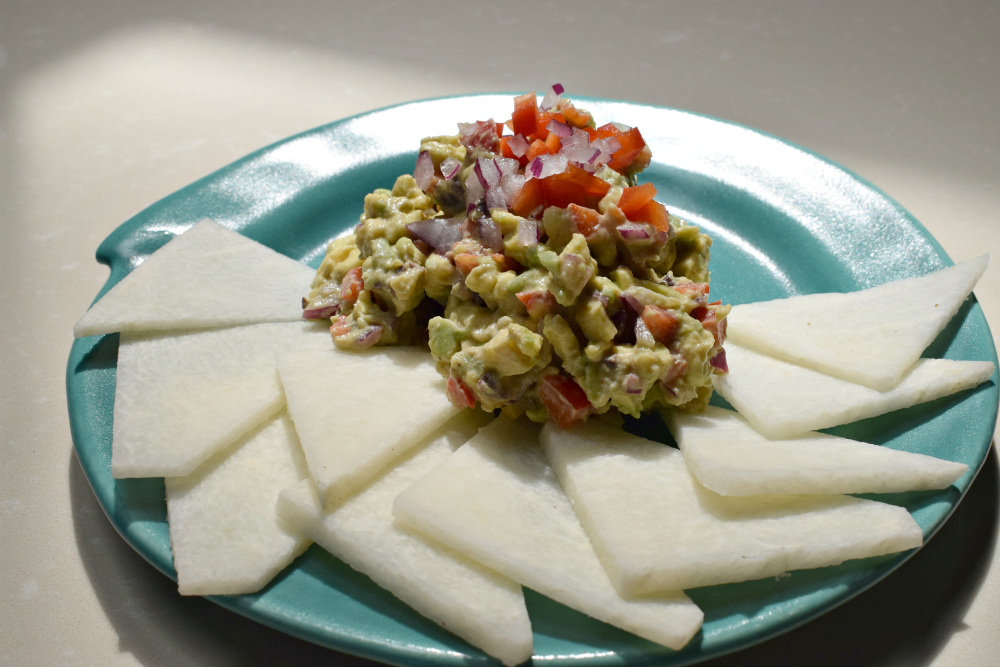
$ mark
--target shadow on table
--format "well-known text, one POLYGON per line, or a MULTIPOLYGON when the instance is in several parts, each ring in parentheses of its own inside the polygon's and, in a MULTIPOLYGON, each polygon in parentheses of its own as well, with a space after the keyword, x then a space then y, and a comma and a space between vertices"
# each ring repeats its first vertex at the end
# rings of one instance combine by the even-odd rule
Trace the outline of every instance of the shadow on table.
POLYGON ((378 664, 367 660, 341 654, 274 630, 225 609, 201 597, 184 597, 177 594, 176 584, 152 567, 121 538, 100 507, 75 455, 71 454, 68 468, 69 486, 76 541, 83 565, 106 616, 119 637, 119 651, 132 654, 140 663, 153 667, 165 667, 179 664, 242 665, 342 665, 348 667, 366 667, 378 664))

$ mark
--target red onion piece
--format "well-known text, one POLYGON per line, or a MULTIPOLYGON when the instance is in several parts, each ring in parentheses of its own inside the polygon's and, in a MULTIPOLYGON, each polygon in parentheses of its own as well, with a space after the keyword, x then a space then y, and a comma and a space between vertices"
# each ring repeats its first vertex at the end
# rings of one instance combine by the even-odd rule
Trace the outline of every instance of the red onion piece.
POLYGON ((429 218, 404 225, 417 238, 431 246, 436 251, 443 254, 449 251, 453 245, 462 239, 461 225, 464 219, 454 218, 429 218))
POLYGON ((506 202, 513 202, 520 191, 526 179, 526 176, 515 172, 516 173, 507 173, 502 177, 500 186, 502 189, 504 196, 506 202))
POLYGON ((536 221, 528 219, 521 219, 518 225, 518 240, 521 246, 525 248, 532 246, 537 245, 539 241, 539 227, 536 221))
POLYGON ((539 178, 544 178, 548 176, 565 172, 568 166, 568 160, 566 155, 543 155, 536 159, 542 160, 542 168, 537 176, 539 178))
POLYGON ((473 206, 481 199, 485 196, 485 188, 474 168, 465 181, 466 197, 467 204, 473 206))
POLYGON ((637 395, 642 393, 643 389, 643 384, 641 379, 636 373, 629 373, 625 378, 624 383, 625 391, 629 394, 637 395))
POLYGON ((477 159, 475 171, 485 189, 491 188, 495 186, 499 183, 501 176, 501 171, 494 159, 481 157, 477 159))
POLYGON ((641 314, 645 308, 644 304, 631 294, 623 293, 621 297, 623 302, 631 311, 637 315, 641 315, 641 314))
POLYGON ((489 210, 498 209, 507 210, 507 205, 503 190, 501 187, 491 187, 486 190, 486 205, 489 210))
POLYGON ((540 178, 544 165, 540 157, 536 157, 531 163, 528 167, 528 169, 533 177, 540 178))
POLYGON ((512 158, 504 158, 495 158, 494 161, 498 168, 501 174, 501 178, 509 174, 516 174, 519 169, 519 161, 512 158))
POLYGON ((636 318, 635 328, 636 342, 641 343, 648 347, 655 347, 656 342, 653 336, 645 322, 641 316, 636 318))
POLYGON ((514 155, 520 158, 525 155, 530 145, 522 134, 517 134, 508 142, 508 146, 514 155))
POLYGON ((358 350, 363 350, 368 348, 377 343, 381 336, 382 330, 382 326, 378 325, 374 325, 367 328, 356 340, 354 346, 358 350))
POLYGON ((502 235, 499 228, 491 218, 487 217, 483 217, 479 219, 477 229, 480 243, 484 246, 498 252, 502 252, 504 249, 502 235))
POLYGON ((633 223, 624 223, 618 226, 617 230, 623 239, 634 240, 642 240, 650 238, 649 229, 647 225, 639 223, 633 223))
POLYGON ((551 90, 557 94, 555 95, 560 95, 564 92, 564 88, 561 84, 557 83, 552 86, 551 90))
POLYGON ((568 138, 573 136, 573 129, 568 125, 557 120, 553 119, 547 124, 546 129, 550 132, 561 138, 568 138))
POLYGON ((434 165, 429 151, 421 151, 418 156, 413 174, 417 184, 421 189, 426 191, 430 185, 434 175, 434 165))
POLYGON ((728 373, 729 371, 725 351, 721 347, 717 354, 710 359, 709 363, 713 367, 724 373, 728 373))
POLYGON ((440 167, 442 175, 445 179, 451 179, 457 175, 461 168, 461 162, 455 158, 449 157, 442 161, 440 167))
POLYGON ((311 320, 316 319, 324 319, 329 318, 338 313, 340 308, 340 303, 312 308, 304 310, 302 315, 303 319, 307 319, 311 320))
POLYGON ((621 142, 615 137, 607 137, 595 140, 591 145, 605 153, 612 154, 621 149, 621 142))

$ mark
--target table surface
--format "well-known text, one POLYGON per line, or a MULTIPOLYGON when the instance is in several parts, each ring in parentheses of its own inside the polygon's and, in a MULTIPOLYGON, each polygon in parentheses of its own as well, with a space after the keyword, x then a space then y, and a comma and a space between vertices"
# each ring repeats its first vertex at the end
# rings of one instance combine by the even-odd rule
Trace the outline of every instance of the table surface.
MULTIPOLYGON (((1000 217, 1000 7, 997 3, 859 2, 540 3, 352 2, 307 4, 216 1, 55 3, 14 0, 0 4, 0 274, 0 499, 0 665, 368 664, 280 634, 198 598, 186 598, 121 540, 102 512, 73 453, 65 400, 64 373, 73 327, 107 278, 107 269, 93 261, 97 245, 118 225, 156 200, 258 148, 311 127, 384 105, 443 95, 565 85, 570 94, 623 99, 687 109, 759 128, 827 156, 877 185, 918 217, 956 261, 998 248, 1000 217)), ((995 555, 1000 490, 998 458, 993 452, 955 515, 929 544, 888 579, 819 620, 709 665, 989 665, 1000 655, 1000 561, 995 555)), ((993 266, 975 292, 995 330, 1000 319, 1000 270, 993 266)))

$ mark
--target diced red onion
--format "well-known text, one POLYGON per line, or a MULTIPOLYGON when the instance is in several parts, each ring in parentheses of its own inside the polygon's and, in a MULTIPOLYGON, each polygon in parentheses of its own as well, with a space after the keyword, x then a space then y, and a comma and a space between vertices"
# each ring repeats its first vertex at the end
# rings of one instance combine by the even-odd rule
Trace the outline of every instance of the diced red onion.
POLYGON ((655 235, 655 239, 657 243, 666 243, 669 239, 669 234, 667 231, 657 230, 655 235))
POLYGON ((717 354, 711 358, 709 362, 711 366, 719 370, 724 373, 728 373, 729 371, 725 351, 721 347, 717 354))
POLYGON ((539 228, 536 221, 528 219, 521 219, 518 225, 518 240, 521 246, 526 248, 532 246, 537 245, 539 241, 539 228))
POLYGON ((429 245, 437 251, 443 254, 449 251, 453 245, 462 239, 461 225, 464 219, 456 218, 429 218, 404 225, 416 237, 429 245))
POLYGON ((621 298, 624 304, 637 315, 641 315, 646 306, 633 295, 626 293, 622 293, 621 298))
POLYGON ((465 181, 466 197, 467 204, 474 207, 476 203, 485 196, 485 188, 481 181, 479 176, 474 168, 465 181))
POLYGON ((615 137, 611 137, 599 138, 590 144, 605 153, 612 154, 616 152, 622 148, 620 141, 615 137))
POLYGON ((331 317, 339 312, 340 304, 336 302, 336 304, 321 306, 307 309, 303 311, 302 318, 311 320, 316 319, 325 319, 331 317))
POLYGON ((482 245, 498 252, 502 252, 504 248, 502 235, 499 228, 491 218, 487 217, 481 217, 478 222, 478 230, 479 240, 482 245))
POLYGON ((527 171, 529 171, 532 176, 536 178, 540 178, 544 165, 540 157, 536 157, 530 164, 527 171))
POLYGON ((461 168, 462 162, 450 156, 442 161, 440 167, 442 175, 445 179, 450 179, 456 176, 461 168))
POLYGON ((525 175, 515 172, 513 173, 507 173, 502 177, 500 187, 502 188, 506 202, 513 203, 520 191, 526 179, 525 175))
POLYGON ((501 173, 500 169, 493 158, 486 158, 482 157, 477 159, 475 170, 484 188, 491 188, 495 186, 499 183, 501 177, 501 173))
POLYGON ((544 97, 539 107, 543 111, 550 109, 558 103, 559 97, 562 93, 564 89, 563 86, 558 83, 551 87, 544 97))
POLYGON ((537 178, 544 178, 548 176, 565 172, 568 166, 568 161, 566 155, 543 155, 538 157, 542 162, 542 168, 537 178))
POLYGON ((434 165, 429 151, 421 151, 418 156, 413 174, 418 187, 426 191, 431 184, 434 174, 434 165))
POLYGON ((557 94, 555 95, 560 95, 564 92, 564 88, 561 84, 557 83, 552 86, 551 90, 557 94))
POLYGON ((507 210, 507 205, 503 190, 501 187, 494 186, 487 189, 486 192, 486 205, 489 210, 498 209, 507 210))
POLYGON ((508 142, 508 146, 513 154, 518 157, 521 157, 525 155, 530 145, 522 134, 517 134, 508 142))
POLYGON ((519 161, 512 158, 500 158, 495 158, 494 161, 499 169, 501 177, 510 174, 519 172, 519 161))
POLYGON ((632 240, 641 240, 650 238, 649 229, 647 225, 640 223, 634 223, 630 222, 619 225, 617 229, 622 238, 632 240))
POLYGON ((628 394, 641 394, 643 390, 643 384, 641 379, 636 373, 629 373, 625 378, 624 382, 625 390, 628 394))
POLYGON ((378 325, 373 325, 365 329, 365 332, 360 335, 356 340, 354 345, 356 349, 361 350, 366 349, 377 343, 381 336, 382 330, 382 326, 378 325))
POLYGON ((546 129, 550 132, 561 138, 567 138, 573 136, 573 129, 568 125, 557 120, 553 119, 546 125, 546 129))
POLYGON ((588 160, 586 162, 589 164, 593 165, 598 157, 601 153, 602 152, 598 149, 594 149, 592 154, 588 160))
POLYGON ((642 317, 640 315, 636 320, 635 329, 636 341, 643 343, 646 347, 651 347, 655 346, 656 342, 653 336, 642 317))

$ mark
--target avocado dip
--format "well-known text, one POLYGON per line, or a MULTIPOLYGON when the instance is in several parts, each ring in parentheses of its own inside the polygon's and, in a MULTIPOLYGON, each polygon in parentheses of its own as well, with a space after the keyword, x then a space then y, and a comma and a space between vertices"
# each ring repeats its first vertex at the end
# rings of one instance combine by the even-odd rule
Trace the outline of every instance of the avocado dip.
POLYGON ((704 409, 712 393, 712 375, 727 372, 723 342, 729 305, 708 301, 710 238, 654 201, 654 185, 637 183, 636 177, 650 162, 651 154, 638 129, 610 122, 598 127, 589 113, 572 105, 557 84, 539 104, 534 92, 515 98, 512 119, 500 125, 491 120, 459 125, 459 135, 424 138, 413 174, 400 175, 391 189, 377 189, 365 198, 363 215, 353 234, 331 242, 303 306, 306 319, 330 318, 332 339, 339 349, 358 351, 377 345, 428 345, 454 404, 544 421, 551 417, 562 428, 614 408, 633 417, 662 405, 695 412, 704 409))

